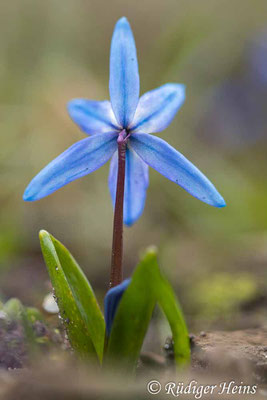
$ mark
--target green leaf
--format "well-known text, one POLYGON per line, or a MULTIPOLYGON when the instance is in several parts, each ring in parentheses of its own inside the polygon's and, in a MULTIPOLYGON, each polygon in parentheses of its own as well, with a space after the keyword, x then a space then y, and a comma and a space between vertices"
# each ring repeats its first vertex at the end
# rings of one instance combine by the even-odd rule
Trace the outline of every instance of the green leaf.
POLYGON ((43 317, 40 312, 36 308, 32 307, 26 307, 25 311, 26 311, 27 318, 30 323, 33 324, 38 321, 43 321, 44 318, 43 317))
POLYGON ((29 309, 25 308, 20 301, 16 298, 12 298, 6 302, 3 307, 3 310, 11 321, 20 321, 23 327, 26 340, 32 346, 34 346, 35 336, 33 328, 33 323, 36 322, 32 320, 31 316, 34 312, 35 316, 40 315, 37 309, 33 308, 29 309), (29 310, 31 310, 29 315, 29 310))
POLYGON ((112 359, 119 359, 125 364, 125 368, 129 371, 133 371, 137 363, 143 342, 156 302, 154 292, 149 290, 149 283, 154 269, 152 253, 147 253, 134 272, 131 281, 120 302, 114 319, 111 332, 108 343, 106 357, 108 362, 112 359))
POLYGON ((171 329, 173 338, 174 346, 174 354, 176 363, 179 368, 188 365, 190 361, 190 344, 189 337, 185 321, 183 315, 182 311, 179 304, 174 292, 171 286, 167 280, 159 274, 159 279, 157 287, 157 296, 158 302, 168 321, 171 329))
POLYGON ((178 367, 181 367, 189 363, 190 357, 190 350, 188 334, 186 326, 181 310, 171 286, 161 274, 157 261, 157 255, 155 249, 149 248, 145 255, 137 267, 133 275, 129 286, 123 295, 115 316, 107 348, 107 360, 118 358, 122 359, 128 371, 134 371, 149 324, 155 304, 158 302, 168 320, 173 336, 175 360, 178 367))
POLYGON ((93 355, 96 353, 100 362, 102 361, 103 354, 105 327, 104 319, 92 289, 88 281, 77 263, 69 252, 62 244, 46 231, 42 230, 40 233, 40 241, 43 254, 55 293, 61 317, 63 321, 72 347, 83 356, 93 355))
POLYGON ((21 320, 22 310, 23 312, 23 306, 21 302, 16 298, 10 298, 3 306, 3 310, 7 315, 9 319, 14 320, 21 320))

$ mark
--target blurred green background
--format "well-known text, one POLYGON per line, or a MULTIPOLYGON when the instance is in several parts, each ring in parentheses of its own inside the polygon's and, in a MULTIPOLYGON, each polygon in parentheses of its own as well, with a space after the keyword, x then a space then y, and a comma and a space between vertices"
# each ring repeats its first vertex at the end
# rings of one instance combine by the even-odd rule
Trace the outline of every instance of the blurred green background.
POLYGON ((161 268, 174 286, 183 306, 190 330, 203 330, 211 328, 239 328, 256 326, 266 322, 267 287, 266 283, 267 245, 267 23, 267 2, 258 0, 144 0, 140 1, 116 0, 19 0, 5 1, 0 2, 0 88, 0 169, 0 297, 4 299, 17 295, 26 305, 40 305, 44 296, 50 289, 47 273, 40 253, 38 231, 45 228, 67 246, 82 266, 101 299, 108 285, 113 213, 107 183, 108 165, 36 203, 24 203, 21 198, 25 187, 36 173, 63 150, 85 136, 70 119, 66 111, 66 103, 73 98, 108 99, 109 51, 111 37, 115 22, 124 15, 129 19, 136 39, 142 93, 168 82, 186 83, 187 99, 174 121, 161 136, 198 166, 214 183, 227 202, 226 209, 215 209, 197 200, 156 172, 150 169, 150 183, 145 210, 141 219, 130 229, 125 228, 125 276, 130 275, 143 249, 150 244, 158 246, 161 268))

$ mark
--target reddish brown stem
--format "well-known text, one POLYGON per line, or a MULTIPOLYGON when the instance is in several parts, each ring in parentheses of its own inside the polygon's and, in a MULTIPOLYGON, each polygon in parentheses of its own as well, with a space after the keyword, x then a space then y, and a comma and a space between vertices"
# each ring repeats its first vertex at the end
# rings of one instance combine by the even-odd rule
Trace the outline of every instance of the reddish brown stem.
POLYGON ((125 174, 125 167, 126 145, 126 141, 125 139, 127 135, 125 130, 120 132, 117 140, 118 146, 118 167, 117 182, 116 197, 114 214, 113 231, 112 253, 111 264, 110 287, 113 287, 121 283, 123 275, 122 271, 123 249, 123 212, 124 196, 125 174))

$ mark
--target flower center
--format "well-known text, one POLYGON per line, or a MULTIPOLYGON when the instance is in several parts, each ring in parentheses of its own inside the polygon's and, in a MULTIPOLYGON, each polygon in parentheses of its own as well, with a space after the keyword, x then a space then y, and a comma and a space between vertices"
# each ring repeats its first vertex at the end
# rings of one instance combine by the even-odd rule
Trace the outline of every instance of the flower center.
POLYGON ((128 140, 130 136, 129 130, 128 132, 126 129, 123 129, 119 134, 117 140, 118 145, 122 145, 122 144, 126 145, 128 140))

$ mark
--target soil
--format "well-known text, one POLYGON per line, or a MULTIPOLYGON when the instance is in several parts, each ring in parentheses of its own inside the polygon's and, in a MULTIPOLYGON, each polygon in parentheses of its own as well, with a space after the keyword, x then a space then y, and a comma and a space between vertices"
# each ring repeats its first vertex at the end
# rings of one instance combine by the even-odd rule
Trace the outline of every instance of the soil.
POLYGON ((215 372, 218 374, 222 373, 227 375, 231 378, 235 377, 240 379, 244 379, 250 377, 257 383, 267 384, 267 329, 255 329, 241 330, 230 332, 203 332, 199 335, 191 338, 192 348, 192 368, 200 372, 204 370, 210 374, 215 372))
MULTIPOLYGON (((73 399, 77 400, 102 399, 146 399, 152 396, 147 394, 145 384, 151 377, 165 380, 177 379, 177 374, 174 379, 172 343, 170 339, 166 344, 164 357, 153 353, 143 353, 141 357, 137 382, 135 386, 126 383, 121 371, 114 379, 110 375, 106 377, 104 372, 100 374, 96 369, 89 369, 78 363, 69 352, 62 351, 56 355, 49 356, 48 352, 43 352, 37 361, 29 362, 29 357, 20 327, 14 323, 7 327, 0 324, 0 400, 28 400, 35 399, 44 400, 53 399, 62 400, 73 399)), ((267 329, 261 328, 228 332, 222 331, 202 332, 198 335, 190 335, 192 351, 192 364, 187 373, 179 376, 179 381, 188 382, 193 379, 199 382, 216 382, 233 380, 246 383, 257 384, 259 389, 253 399, 262 399, 267 398, 267 329)), ((41 324, 37 324, 36 329, 36 336, 51 338, 51 333, 41 324)), ((227 395, 227 399, 236 397, 227 395)), ((57 346, 62 348, 60 341, 57 346)), ((195 397, 187 396, 188 400, 195 397)), ((160 399, 165 397, 156 396, 160 399)))
POLYGON ((8 324, 7 325, 4 319, 0 319, 0 368, 10 369, 20 368, 24 365, 27 359, 27 353, 24 338, 23 326, 14 321, 8 324))
POLYGON ((59 331, 52 328, 48 329, 44 323, 40 321, 36 321, 33 325, 33 330, 35 337, 34 343, 29 343, 26 341, 24 328, 20 321, 9 321, 4 318, 0 318, 0 370, 3 369, 9 370, 21 368, 29 366, 31 355, 32 357, 34 351, 38 348, 40 354, 44 353, 53 348, 66 348, 64 337, 59 331))

